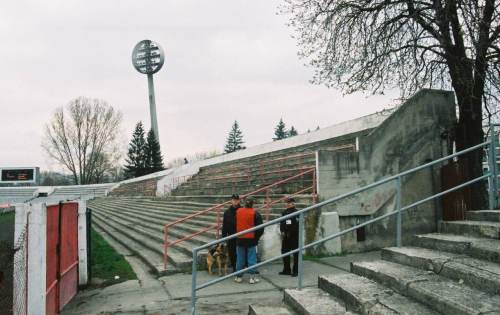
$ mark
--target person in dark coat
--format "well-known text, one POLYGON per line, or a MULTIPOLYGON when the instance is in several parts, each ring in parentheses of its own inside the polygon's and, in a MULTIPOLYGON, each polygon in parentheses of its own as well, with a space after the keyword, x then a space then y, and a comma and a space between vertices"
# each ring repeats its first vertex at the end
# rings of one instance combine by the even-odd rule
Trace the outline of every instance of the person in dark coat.
MULTIPOLYGON (((298 248, 299 230, 299 218, 300 217, 296 216, 280 222, 280 229, 282 240, 282 246, 281 253, 283 254, 290 251, 298 248)), ((293 255, 293 271, 290 267, 290 255, 283 257, 283 270, 278 274, 283 275, 290 275, 295 278, 298 274, 298 252, 293 255)), ((286 201, 286 209, 282 212, 282 216, 290 214, 297 211, 295 207, 295 200, 292 198, 288 198, 286 201)))
MULTIPOLYGON (((231 206, 224 212, 223 217, 222 233, 222 237, 226 237, 236 233, 236 225, 235 218, 237 209, 241 208, 239 195, 233 193, 231 200, 231 206)), ((233 269, 233 272, 236 271, 236 245, 237 239, 235 238, 227 241, 228 253, 231 265, 233 269)))

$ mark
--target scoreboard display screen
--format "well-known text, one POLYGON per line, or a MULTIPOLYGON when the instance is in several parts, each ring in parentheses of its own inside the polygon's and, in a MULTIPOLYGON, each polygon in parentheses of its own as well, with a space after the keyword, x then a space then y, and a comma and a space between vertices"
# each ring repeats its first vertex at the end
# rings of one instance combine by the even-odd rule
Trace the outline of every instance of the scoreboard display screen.
POLYGON ((1 172, 1 181, 4 182, 23 182, 34 181, 35 179, 35 169, 33 168, 29 168, 25 169, 2 169, 1 172))

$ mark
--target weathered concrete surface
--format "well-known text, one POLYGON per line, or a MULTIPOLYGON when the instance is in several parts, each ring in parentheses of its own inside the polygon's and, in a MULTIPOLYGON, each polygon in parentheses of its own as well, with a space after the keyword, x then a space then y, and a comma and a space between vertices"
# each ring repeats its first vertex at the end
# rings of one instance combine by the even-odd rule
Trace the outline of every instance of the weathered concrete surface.
POLYGON ((475 237, 483 237, 495 239, 500 239, 500 222, 480 221, 441 221, 440 224, 439 229, 441 233, 446 233, 459 235, 463 235, 475 237))
POLYGON ((283 306, 264 306, 250 305, 248 315, 292 315, 293 313, 287 308, 283 306))
MULTIPOLYGON (((78 293, 77 297, 63 310, 62 315, 105 314, 187 314, 190 308, 191 282, 191 274, 177 274, 163 277, 156 279, 149 271, 149 267, 126 248, 118 243, 112 238, 105 234, 102 236, 121 254, 128 260, 140 280, 129 281, 102 289, 85 290, 78 293)), ((280 262, 259 268, 261 282, 253 285, 248 283, 248 276, 245 276, 245 282, 239 284, 230 279, 198 292, 197 314, 246 314, 249 310, 249 305, 255 306, 257 310, 279 310, 284 307, 283 302, 283 289, 292 289, 297 287, 297 278, 279 275, 282 266, 280 262)), ((304 285, 308 287, 317 287, 318 275, 325 274, 344 274, 348 272, 332 265, 311 261, 304 261, 304 285)), ((199 271, 198 284, 216 278, 203 271, 199 271)), ((359 254, 352 257, 334 257, 346 260, 356 260, 368 257, 359 254)), ((265 315, 275 314, 271 312, 265 315)))
MULTIPOLYGON (((393 114, 367 136, 359 137, 359 152, 338 152, 318 151, 318 191, 322 200, 345 193, 383 178, 423 164, 448 154, 449 144, 446 138, 442 137, 443 133, 451 128, 455 120, 455 107, 453 93, 433 90, 422 90, 399 107, 393 114)), ((335 211, 339 214, 341 230, 395 210, 395 183, 389 183, 370 190, 347 198, 322 208, 323 212, 335 211)), ((358 240, 354 232, 342 236, 342 250, 346 252, 354 252, 394 245, 395 231, 395 219, 391 218, 369 226, 365 230, 366 240, 358 240)), ((431 195, 441 186, 438 168, 418 172, 403 178, 402 204, 406 205, 431 195)), ((439 203, 429 202, 409 211, 403 215, 403 243, 408 242, 413 234, 436 232, 436 213, 439 209, 439 203)))
MULTIPOLYGON (((320 214, 319 221, 316 231, 316 239, 320 239, 336 233, 340 232, 340 225, 339 216, 337 212, 323 212, 320 214)), ((325 242, 317 246, 316 249, 310 252, 319 253, 325 255, 333 255, 340 254, 342 250, 341 245, 341 238, 335 238, 335 239, 325 242)))
POLYGON ((382 250, 382 255, 383 259, 393 262, 425 270, 429 270, 435 273, 458 282, 463 282, 468 285, 477 289, 494 294, 500 294, 500 265, 492 262, 476 259, 463 255, 436 251, 427 249, 408 247, 404 247, 387 248, 382 250))
POLYGON ((301 290, 291 289, 285 290, 284 297, 285 303, 295 310, 298 314, 311 315, 337 314, 339 315, 346 314, 353 314, 348 312, 345 306, 326 292, 318 288, 307 288, 301 290))
POLYGON ((467 220, 480 221, 485 221, 500 222, 500 210, 480 210, 478 211, 467 211, 466 214, 466 218, 467 220))
POLYGON ((472 257, 500 263, 500 240, 490 239, 484 239, 459 235, 444 234, 430 233, 432 234, 418 235, 414 237, 413 244, 416 246, 443 251, 462 254, 465 254, 472 257))
POLYGON ((437 315, 437 313, 426 307, 392 291, 381 285, 366 278, 351 274, 345 274, 341 275, 335 275, 321 276, 319 279, 319 287, 347 303, 348 308, 351 308, 360 313, 367 314, 408 314, 437 315))
POLYGON ((402 294, 410 297, 421 303, 426 305, 443 314, 477 314, 490 313, 492 314, 500 312, 500 296, 496 295, 492 295, 436 275, 428 271, 424 271, 410 267, 385 261, 379 261, 377 262, 369 262, 353 263, 353 272, 377 281, 397 291, 402 294))
MULTIPOLYGON (((336 268, 332 268, 332 266, 312 261, 304 261, 304 270, 303 285, 307 287, 316 287, 318 282, 318 276, 324 274, 335 274, 346 273, 347 271, 336 268)), ((276 287, 280 289, 293 288, 298 286, 298 278, 289 276, 279 275, 279 273, 283 268, 282 264, 273 264, 261 269, 261 277, 269 282, 276 287)))
POLYGON ((371 252, 351 254, 342 256, 327 257, 319 259, 320 262, 327 265, 332 266, 350 273, 350 268, 351 262, 360 261, 373 261, 381 259, 381 251, 371 251, 371 252))

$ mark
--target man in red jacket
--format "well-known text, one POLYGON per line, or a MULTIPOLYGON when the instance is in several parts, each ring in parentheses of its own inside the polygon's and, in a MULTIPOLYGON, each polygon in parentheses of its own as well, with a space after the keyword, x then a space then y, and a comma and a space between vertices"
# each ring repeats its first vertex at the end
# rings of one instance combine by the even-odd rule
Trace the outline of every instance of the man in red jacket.
MULTIPOLYGON (((257 263, 257 248, 258 242, 263 233, 263 229, 258 230, 241 235, 237 239, 237 262, 236 266, 238 271, 244 269, 246 263, 250 268, 257 263)), ((252 198, 247 198, 245 201, 245 208, 239 208, 236 212, 236 233, 240 232, 262 224, 263 222, 262 218, 259 212, 253 209, 254 202, 252 198)), ((255 275, 256 271, 253 269, 249 269, 250 278, 249 283, 251 284, 259 282, 259 280, 255 275)), ((243 273, 235 277, 235 282, 240 283, 242 282, 243 273)))

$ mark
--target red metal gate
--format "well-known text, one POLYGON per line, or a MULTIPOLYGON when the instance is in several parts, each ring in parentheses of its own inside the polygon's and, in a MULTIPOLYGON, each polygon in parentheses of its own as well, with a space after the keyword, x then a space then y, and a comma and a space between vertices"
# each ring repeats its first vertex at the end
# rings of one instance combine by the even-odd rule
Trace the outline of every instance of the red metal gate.
POLYGON ((78 203, 65 203, 47 207, 47 229, 46 262, 47 266, 46 275, 46 315, 58 314, 61 309, 66 305, 77 292, 78 278, 78 203))

